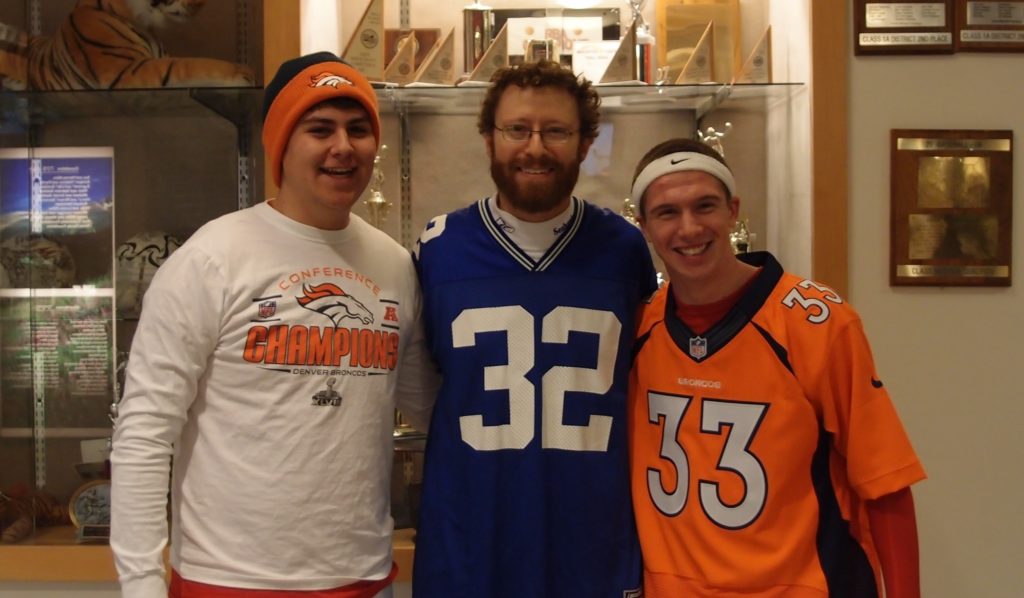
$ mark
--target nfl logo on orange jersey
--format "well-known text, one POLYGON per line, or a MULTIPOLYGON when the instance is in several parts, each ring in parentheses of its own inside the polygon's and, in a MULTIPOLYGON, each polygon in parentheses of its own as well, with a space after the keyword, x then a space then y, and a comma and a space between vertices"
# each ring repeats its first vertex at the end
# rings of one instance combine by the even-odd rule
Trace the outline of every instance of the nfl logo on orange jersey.
POLYGON ((697 336, 690 339, 689 344, 689 353, 691 357, 698 360, 703 359, 707 354, 707 339, 697 336))

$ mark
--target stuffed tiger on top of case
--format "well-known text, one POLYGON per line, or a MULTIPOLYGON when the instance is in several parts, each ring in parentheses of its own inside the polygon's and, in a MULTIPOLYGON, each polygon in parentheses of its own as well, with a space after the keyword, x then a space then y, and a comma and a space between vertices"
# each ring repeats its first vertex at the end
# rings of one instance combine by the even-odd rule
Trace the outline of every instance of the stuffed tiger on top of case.
POLYGON ((30 91, 215 86, 220 87, 254 85, 254 74, 247 66, 217 59, 194 57, 169 57, 152 32, 169 22, 185 22, 205 4, 206 0, 79 0, 54 35, 33 36, 11 25, 0 24, 0 80, 4 88, 30 91))

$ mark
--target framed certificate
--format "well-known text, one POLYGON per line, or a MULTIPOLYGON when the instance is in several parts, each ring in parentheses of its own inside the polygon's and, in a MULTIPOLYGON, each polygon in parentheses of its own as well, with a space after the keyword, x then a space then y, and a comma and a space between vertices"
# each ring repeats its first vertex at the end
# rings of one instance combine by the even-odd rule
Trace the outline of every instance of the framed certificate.
POLYGON ((952 53, 954 49, 953 28, 954 22, 952 0, 929 1, 913 0, 894 2, 877 2, 869 0, 854 0, 854 50, 856 55, 887 54, 921 54, 952 53))
POLYGON ((898 130, 891 130, 891 238, 890 285, 975 286, 1011 286, 1012 213, 1012 132, 979 130, 898 130))

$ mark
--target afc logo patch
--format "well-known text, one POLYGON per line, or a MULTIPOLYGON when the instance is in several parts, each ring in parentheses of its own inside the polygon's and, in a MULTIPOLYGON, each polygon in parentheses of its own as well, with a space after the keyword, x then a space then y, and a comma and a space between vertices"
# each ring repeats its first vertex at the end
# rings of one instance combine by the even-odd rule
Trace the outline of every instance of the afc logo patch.
POLYGON ((393 322, 397 323, 398 319, 397 308, 392 306, 385 306, 385 313, 383 317, 384 322, 385 321, 393 322))

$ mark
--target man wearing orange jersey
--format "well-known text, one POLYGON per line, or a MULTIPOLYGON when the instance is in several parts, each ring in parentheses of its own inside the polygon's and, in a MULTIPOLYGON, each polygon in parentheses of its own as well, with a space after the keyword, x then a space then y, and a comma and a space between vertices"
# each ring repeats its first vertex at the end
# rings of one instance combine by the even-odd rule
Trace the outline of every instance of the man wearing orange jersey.
POLYGON ((671 282, 656 293, 641 317, 630 394, 630 438, 632 490, 644 561, 645 597, 879 598, 916 598, 920 597, 916 525, 910 485, 926 477, 877 372, 857 313, 827 286, 786 273, 772 255, 765 252, 735 255, 728 240, 740 210, 733 175, 722 157, 701 142, 675 138, 655 146, 638 162, 631 197, 639 202, 640 226, 664 263, 671 282))

